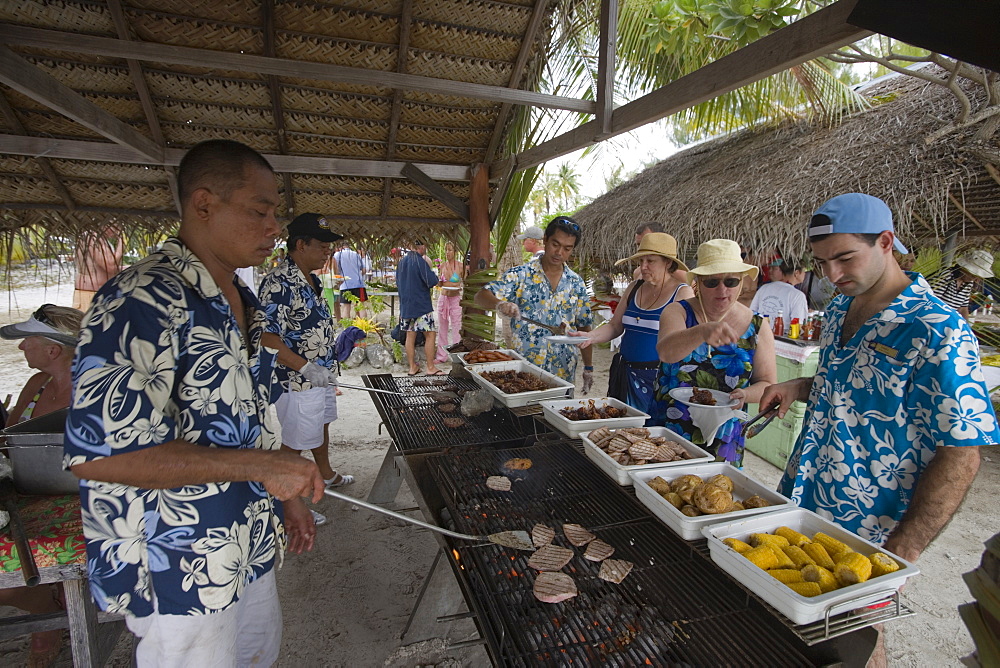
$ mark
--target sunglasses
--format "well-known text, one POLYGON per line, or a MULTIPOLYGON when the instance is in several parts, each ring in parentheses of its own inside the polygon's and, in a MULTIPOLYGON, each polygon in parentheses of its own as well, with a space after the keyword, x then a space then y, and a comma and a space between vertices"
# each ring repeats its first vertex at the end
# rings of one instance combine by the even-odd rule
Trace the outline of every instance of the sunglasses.
POLYGON ((571 219, 563 217, 557 217, 550 222, 555 223, 562 225, 571 229, 576 232, 580 232, 580 225, 571 219))
POLYGON ((707 288, 712 289, 717 288, 721 281, 726 288, 734 288, 740 285, 742 281, 742 278, 728 277, 723 279, 715 278, 708 278, 700 280, 700 284, 707 288))
POLYGON ((32 315, 33 319, 41 323, 51 327, 56 327, 55 323, 50 318, 46 313, 46 309, 51 306, 54 306, 51 304, 42 304, 32 315))

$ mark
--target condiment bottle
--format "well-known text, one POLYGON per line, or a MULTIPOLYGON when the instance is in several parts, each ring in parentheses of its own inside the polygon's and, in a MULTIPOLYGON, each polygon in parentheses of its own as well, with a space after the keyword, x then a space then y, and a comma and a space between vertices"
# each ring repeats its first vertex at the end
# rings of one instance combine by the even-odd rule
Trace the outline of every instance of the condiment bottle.
POLYGON ((774 319, 773 324, 773 331, 774 335, 779 336, 784 336, 784 330, 783 313, 780 309, 777 315, 774 319))
POLYGON ((792 318, 790 325, 789 338, 796 339, 800 338, 800 323, 799 318, 792 318))

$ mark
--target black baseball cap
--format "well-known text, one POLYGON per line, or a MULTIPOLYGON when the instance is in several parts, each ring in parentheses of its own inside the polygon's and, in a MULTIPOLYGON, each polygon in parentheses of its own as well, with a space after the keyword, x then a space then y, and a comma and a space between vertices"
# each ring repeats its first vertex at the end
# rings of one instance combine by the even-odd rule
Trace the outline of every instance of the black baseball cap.
POLYGON ((313 213, 303 213, 292 220, 287 229, 289 238, 294 237, 308 237, 316 239, 322 242, 333 242, 342 239, 344 235, 340 235, 332 231, 328 222, 321 214, 313 213))

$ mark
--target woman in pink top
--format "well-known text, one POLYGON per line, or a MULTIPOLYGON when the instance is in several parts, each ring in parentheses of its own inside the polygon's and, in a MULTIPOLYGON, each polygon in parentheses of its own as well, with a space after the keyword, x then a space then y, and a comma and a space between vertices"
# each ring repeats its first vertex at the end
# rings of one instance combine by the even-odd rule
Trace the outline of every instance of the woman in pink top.
POLYGON ((445 244, 445 259, 440 268, 440 294, 437 305, 438 324, 439 332, 436 362, 445 362, 448 358, 448 354, 445 348, 449 345, 459 341, 462 315, 462 309, 460 304, 463 290, 462 281, 464 277, 464 265, 456 259, 456 245, 450 241, 445 244), (452 337, 449 332, 455 332, 452 337))

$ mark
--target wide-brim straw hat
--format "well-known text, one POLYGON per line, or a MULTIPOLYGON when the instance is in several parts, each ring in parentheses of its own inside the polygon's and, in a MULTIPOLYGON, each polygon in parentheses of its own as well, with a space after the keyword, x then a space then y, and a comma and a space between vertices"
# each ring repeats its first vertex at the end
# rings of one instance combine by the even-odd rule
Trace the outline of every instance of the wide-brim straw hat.
POLYGON ((740 246, 734 241, 726 239, 715 239, 703 243, 699 246, 697 254, 697 267, 688 271, 689 279, 692 275, 701 276, 733 273, 748 274, 752 280, 756 280, 760 270, 757 266, 748 264, 742 261, 740 246))
POLYGON ((993 256, 988 252, 984 250, 973 250, 959 258, 956 263, 962 268, 974 276, 985 279, 994 277, 992 267, 994 260, 993 256))
POLYGON ((678 245, 676 240, 672 235, 664 233, 648 233, 641 239, 638 251, 632 255, 617 261, 616 266, 650 255, 658 255, 673 261, 677 263, 679 268, 688 271, 688 266, 677 258, 678 245))

